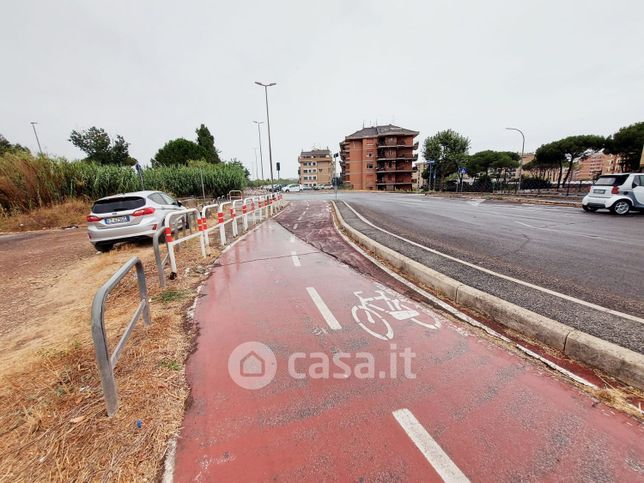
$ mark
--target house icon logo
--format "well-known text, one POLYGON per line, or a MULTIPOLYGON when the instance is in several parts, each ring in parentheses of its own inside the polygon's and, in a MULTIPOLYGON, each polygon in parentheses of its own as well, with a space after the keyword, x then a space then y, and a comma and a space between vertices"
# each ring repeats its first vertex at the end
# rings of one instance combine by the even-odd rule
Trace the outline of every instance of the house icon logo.
POLYGON ((271 382, 275 376, 277 368, 277 362, 274 354, 268 346, 260 342, 253 341, 243 343, 236 347, 231 353, 228 360, 228 367, 229 373, 234 382, 242 388, 254 390, 263 388, 271 382))
POLYGON ((262 377, 265 373, 265 362, 255 351, 251 351, 248 355, 241 359, 240 364, 240 374, 245 377, 262 377))

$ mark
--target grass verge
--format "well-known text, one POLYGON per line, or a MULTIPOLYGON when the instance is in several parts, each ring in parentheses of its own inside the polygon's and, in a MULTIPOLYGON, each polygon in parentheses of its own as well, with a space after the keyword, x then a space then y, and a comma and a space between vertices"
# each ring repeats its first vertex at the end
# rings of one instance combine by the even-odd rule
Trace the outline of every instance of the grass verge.
MULTIPOLYGON (((163 291, 159 288, 151 250, 147 250, 140 256, 145 265, 151 305, 152 324, 148 327, 137 324, 116 366, 115 375, 119 399, 119 411, 112 419, 107 417, 87 319, 71 320, 70 324, 87 324, 77 338, 63 347, 45 350, 19 370, 3 375, 0 387, 0 405, 3 409, 0 415, 0 481, 33 481, 158 480, 168 440, 179 431, 188 390, 183 365, 189 352, 194 333, 192 324, 186 322, 185 315, 196 288, 205 278, 204 270, 194 270, 212 260, 216 253, 207 261, 200 257, 197 241, 186 243, 178 257, 181 270, 187 269, 163 291)), ((112 293, 107 301, 106 326, 110 349, 114 347, 138 302, 135 278, 132 273, 112 293)))

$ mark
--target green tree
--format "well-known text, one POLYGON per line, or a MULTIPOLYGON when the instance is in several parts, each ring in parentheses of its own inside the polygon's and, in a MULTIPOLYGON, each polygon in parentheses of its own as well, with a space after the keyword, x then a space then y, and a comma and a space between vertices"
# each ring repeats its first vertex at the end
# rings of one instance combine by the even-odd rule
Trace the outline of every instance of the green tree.
POLYGON ((209 162, 213 163, 217 163, 221 162, 218 151, 214 144, 214 136, 210 132, 208 128, 202 123, 199 128, 196 129, 197 139, 197 144, 206 150, 207 154, 205 159, 209 162))
POLYGON ((423 155, 426 160, 435 160, 434 169, 436 169, 436 175, 439 181, 439 189, 444 190, 445 178, 451 174, 457 172, 459 166, 464 164, 467 159, 470 142, 468 138, 450 129, 444 131, 440 131, 433 136, 426 138, 424 144, 423 155))
POLYGON ((130 158, 128 150, 129 144, 118 134, 113 142, 104 129, 93 126, 86 130, 77 131, 73 130, 70 135, 69 141, 87 154, 85 160, 101 164, 128 165, 130 158))
POLYGON ((226 164, 230 165, 237 166, 242 170, 243 170, 246 180, 249 181, 250 179, 250 174, 249 170, 245 167, 241 161, 236 158, 232 158, 232 159, 226 162, 226 164))
POLYGON ((602 148, 606 145, 606 138, 596 135, 578 135, 576 136, 571 136, 540 146, 535 153, 534 166, 551 167, 559 167, 559 173, 557 187, 558 189, 572 176, 574 160, 579 157, 587 150, 598 150, 602 148), (563 177, 563 171, 565 163, 568 163, 568 167, 565 177, 563 177))
POLYGON ((161 166, 186 165, 191 160, 203 160, 207 159, 208 154, 205 149, 194 142, 181 138, 167 142, 163 147, 159 149, 152 161, 153 167, 161 166))
POLYGON ((1 133, 0 136, 0 156, 6 153, 10 153, 23 152, 30 153, 30 150, 26 147, 22 146, 19 144, 13 144, 8 141, 1 133))
POLYGON ((466 165, 469 173, 475 177, 482 174, 488 175, 491 170, 498 182, 502 174, 505 183, 510 170, 519 167, 520 154, 507 151, 484 150, 476 153, 468 158, 466 165))
POLYGON ((621 167, 623 171, 639 171, 640 165, 644 148, 644 122, 640 122, 621 128, 614 134, 607 139, 605 150, 606 154, 613 154, 618 156, 621 167))

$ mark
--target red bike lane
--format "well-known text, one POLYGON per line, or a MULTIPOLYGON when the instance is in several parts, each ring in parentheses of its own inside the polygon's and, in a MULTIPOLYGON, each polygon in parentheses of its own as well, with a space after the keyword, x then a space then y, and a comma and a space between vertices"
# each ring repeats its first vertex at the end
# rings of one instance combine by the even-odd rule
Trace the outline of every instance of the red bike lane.
POLYGON ((414 481, 553 480, 633 481, 644 477, 643 425, 602 405, 539 365, 475 333, 467 327, 405 297, 303 242, 273 221, 265 222, 222 255, 197 304, 194 318, 199 328, 196 349, 187 362, 187 374, 192 390, 176 452, 174 475, 175 481, 408 480, 414 481), (265 345, 275 357, 243 347, 241 360, 231 357, 238 345, 254 341, 265 345), (260 389, 247 389, 237 384, 230 375, 252 384, 275 371, 274 378, 260 389))

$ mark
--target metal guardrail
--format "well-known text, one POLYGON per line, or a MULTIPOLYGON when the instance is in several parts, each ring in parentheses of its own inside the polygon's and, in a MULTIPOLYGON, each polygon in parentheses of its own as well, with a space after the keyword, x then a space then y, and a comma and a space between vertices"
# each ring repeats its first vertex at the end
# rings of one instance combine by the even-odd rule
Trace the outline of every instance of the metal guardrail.
POLYGON ((141 260, 137 257, 133 257, 120 267, 104 285, 100 287, 95 295, 92 306, 92 336, 94 344, 108 416, 113 416, 118 411, 118 396, 114 376, 114 369, 121 353, 138 319, 142 316, 145 326, 149 325, 151 322, 145 274, 141 260), (139 292, 140 302, 134 314, 117 344, 112 354, 110 355, 105 332, 104 321, 105 301, 111 291, 130 271, 134 267, 136 267, 137 281, 139 292))

